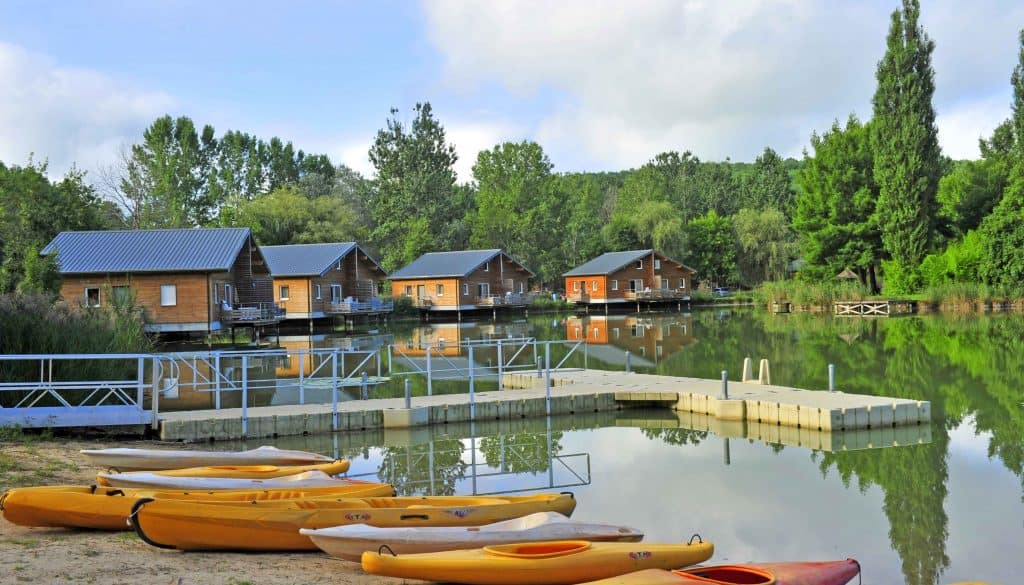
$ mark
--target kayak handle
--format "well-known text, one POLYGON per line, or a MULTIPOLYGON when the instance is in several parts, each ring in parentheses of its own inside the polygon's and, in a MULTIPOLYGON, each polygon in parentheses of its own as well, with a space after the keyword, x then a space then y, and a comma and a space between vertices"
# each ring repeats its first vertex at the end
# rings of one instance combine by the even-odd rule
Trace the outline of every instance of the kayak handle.
POLYGON ((383 554, 386 549, 392 556, 397 557, 397 555, 387 544, 383 544, 379 547, 378 552, 378 554, 381 555, 383 554))
POLYGON ((688 546, 693 544, 695 539, 699 543, 703 544, 703 540, 699 534, 695 533, 691 537, 688 542, 688 546))
POLYGON ((405 514, 400 516, 401 520, 413 519, 428 520, 429 516, 425 514, 405 514))
POLYGON ((862 585, 862 574, 860 562, 853 558, 849 558, 847 559, 851 561, 857 566, 858 574, 858 585, 862 585))
POLYGON ((126 522, 133 527, 138 537, 146 543, 159 548, 166 549, 173 549, 176 547, 155 542, 146 535, 136 517, 140 509, 147 503, 154 501, 154 498, 141 498, 134 503, 126 522))
POLYGON ((122 489, 117 489, 106 493, 107 496, 114 496, 116 495, 125 496, 125 494, 122 489))
POLYGON ((560 491, 560 495, 566 495, 573 499, 575 499, 574 497, 574 493, 570 491, 562 491, 561 493, 560 491))
POLYGON ((4 510, 3 503, 7 498, 10 490, 6 490, 1 496, 0 494, 0 511, 4 510))

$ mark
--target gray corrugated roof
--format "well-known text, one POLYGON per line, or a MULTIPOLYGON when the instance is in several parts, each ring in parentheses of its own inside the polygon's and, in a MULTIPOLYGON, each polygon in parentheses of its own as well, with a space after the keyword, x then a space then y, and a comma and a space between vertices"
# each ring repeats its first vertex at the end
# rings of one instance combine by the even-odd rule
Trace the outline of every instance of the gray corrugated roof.
POLYGON ((607 274, 614 272, 627 265, 652 253, 651 249, 639 250, 613 252, 605 253, 563 274, 563 276, 577 276, 607 274))
MULTIPOLYGON (((655 253, 652 249, 605 253, 563 274, 564 277, 598 275, 605 275, 613 273, 633 262, 655 253)), ((678 263, 677 261, 670 259, 659 253, 662 257, 671 262, 678 263)), ((692 268, 682 265, 689 271, 694 272, 692 268)))
POLYGON ((229 270, 250 235, 249 228, 197 228, 193 229, 171 229, 116 231, 60 232, 41 252, 46 255, 56 252, 61 272, 67 274, 141 272, 204 272, 229 270))
POLYGON ((262 246, 261 250, 273 276, 319 276, 325 273, 340 259, 357 247, 356 242, 305 244, 272 246, 262 246))
MULTIPOLYGON (((390 279, 433 278, 452 277, 457 278, 467 276, 484 263, 503 252, 499 249, 490 249, 488 250, 474 250, 426 253, 407 265, 391 274, 390 279)), ((534 274, 528 269, 529 274, 534 274)))

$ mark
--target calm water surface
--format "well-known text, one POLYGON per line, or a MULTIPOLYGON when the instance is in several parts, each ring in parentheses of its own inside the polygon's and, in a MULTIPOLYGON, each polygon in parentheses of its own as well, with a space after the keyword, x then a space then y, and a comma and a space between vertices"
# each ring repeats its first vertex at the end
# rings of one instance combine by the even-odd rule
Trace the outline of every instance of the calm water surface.
MULTIPOLYGON (((573 354, 570 365, 620 369, 629 350, 635 370, 655 373, 716 378, 723 367, 738 375, 743 356, 770 358, 773 383, 809 388, 825 387, 828 363, 836 363, 838 387, 844 391, 931 400, 934 424, 902 433, 831 437, 770 436, 755 428, 716 428, 705 419, 658 412, 632 412, 441 427, 411 432, 369 432, 276 440, 277 445, 308 448, 353 458, 352 474, 392 481, 402 493, 487 493, 514 490, 573 490, 579 500, 576 518, 632 525, 647 532, 649 540, 685 540, 695 531, 716 543, 715 561, 788 560, 856 557, 864 566, 864 583, 929 585, 966 580, 1018 583, 1024 567, 1024 316, 915 317, 871 320, 797 316, 776 317, 753 311, 708 310, 696 312, 584 318, 547 316, 512 322, 397 326, 377 334, 408 348, 409 360, 424 343, 452 348, 469 339, 529 335, 544 339, 588 339, 587 356, 573 354)), ((339 344, 336 337, 284 338, 282 345, 293 348, 339 344)), ((465 383, 436 381, 434 391, 461 391, 465 383)), ((397 394, 398 385, 375 387, 375 395, 397 394)), ((467 355, 454 349, 448 359, 468 365, 467 355)), ((479 352, 473 360, 482 367, 495 357, 479 352)))

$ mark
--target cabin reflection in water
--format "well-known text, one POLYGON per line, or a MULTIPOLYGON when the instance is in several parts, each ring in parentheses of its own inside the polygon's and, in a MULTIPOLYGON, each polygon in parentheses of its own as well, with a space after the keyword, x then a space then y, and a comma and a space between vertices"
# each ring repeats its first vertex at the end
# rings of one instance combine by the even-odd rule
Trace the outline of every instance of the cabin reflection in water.
POLYGON ((639 315, 626 315, 571 317, 565 320, 567 339, 571 341, 585 341, 589 346, 589 357, 613 366, 625 367, 625 351, 631 352, 631 363, 633 367, 651 367, 697 341, 693 333, 693 318, 688 314, 680 314, 656 319, 639 315))

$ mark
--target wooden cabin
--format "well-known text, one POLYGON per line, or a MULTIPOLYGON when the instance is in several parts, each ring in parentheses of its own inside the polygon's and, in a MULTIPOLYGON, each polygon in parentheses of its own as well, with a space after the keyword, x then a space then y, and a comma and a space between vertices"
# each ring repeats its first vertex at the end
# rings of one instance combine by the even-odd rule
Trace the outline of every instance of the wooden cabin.
POLYGON ((279 322, 280 316, 273 301, 272 279, 265 261, 248 228, 195 229, 65 232, 57 235, 42 251, 43 255, 55 255, 63 281, 60 294, 64 302, 89 309, 108 305, 120 297, 129 298, 134 295, 134 303, 144 311, 147 331, 157 333, 182 332, 213 332, 225 327, 246 326, 258 327, 279 322))
POLYGON ((693 334, 692 318, 688 313, 669 319, 653 319, 635 315, 591 315, 583 317, 570 317, 566 319, 566 339, 570 341, 584 341, 590 345, 588 349, 591 358, 615 367, 624 366, 626 350, 631 353, 633 366, 638 367, 652 366, 697 342, 693 334))
POLYGON ((274 283, 274 301, 285 310, 285 319, 314 319, 340 315, 346 316, 360 314, 379 315, 393 311, 393 302, 379 298, 379 284, 388 276, 380 264, 355 242, 334 243, 267 246, 261 248, 269 266, 274 283))
POLYGON ((502 307, 524 307, 528 300, 528 282, 534 273, 500 249, 426 253, 391 275, 393 296, 405 296, 411 298, 417 307, 426 312, 460 312, 484 309, 490 310, 502 307))
POLYGON ((629 251, 610 252, 597 257, 565 273, 566 299, 581 305, 606 305, 620 303, 654 303, 688 301, 695 271, 678 261, 672 259, 654 250, 649 249, 629 251))

